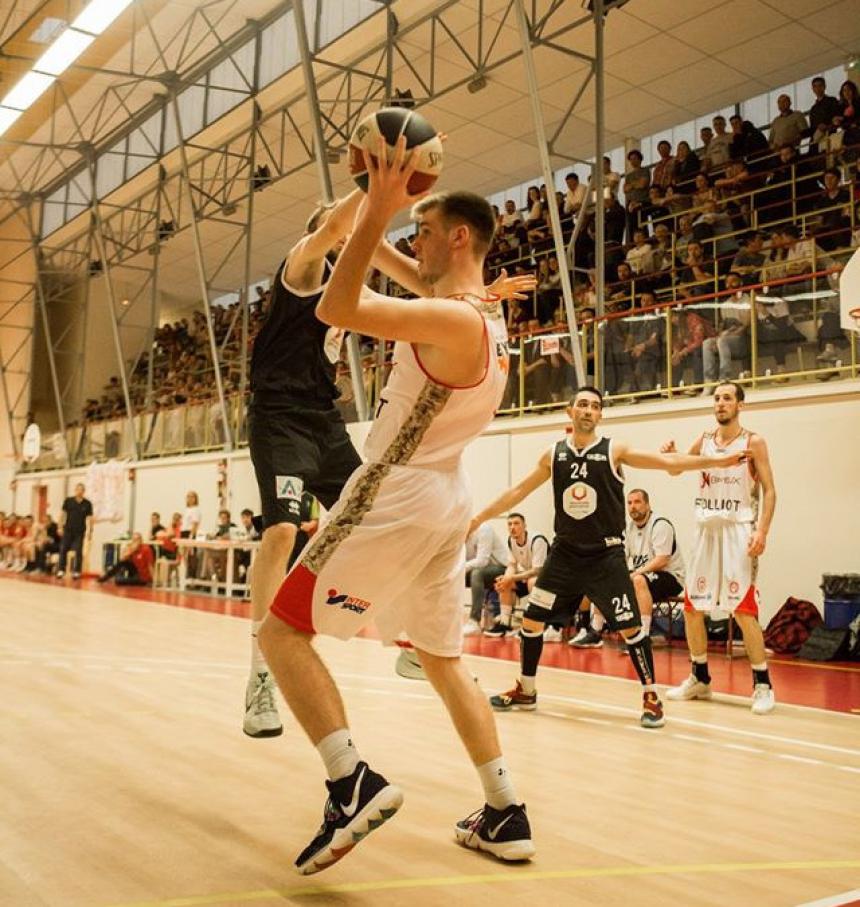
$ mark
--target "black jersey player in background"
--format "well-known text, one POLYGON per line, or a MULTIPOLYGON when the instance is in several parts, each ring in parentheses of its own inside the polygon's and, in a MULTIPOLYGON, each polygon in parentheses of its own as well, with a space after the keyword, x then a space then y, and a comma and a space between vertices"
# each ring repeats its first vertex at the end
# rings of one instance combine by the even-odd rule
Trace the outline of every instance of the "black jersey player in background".
POLYGON ((267 317, 255 341, 250 370, 251 396, 248 408, 249 448, 260 492, 262 511, 262 541, 251 572, 252 625, 251 671, 246 692, 243 732, 253 737, 277 736, 283 730, 274 699, 274 685, 255 637, 286 571, 303 517, 301 511, 303 494, 312 493, 325 508, 333 505, 348 478, 361 463, 336 404, 335 366, 340 354, 344 333, 323 323, 314 315, 329 272, 328 256, 335 254, 350 230, 364 193, 357 189, 331 206, 319 206, 311 215, 305 232, 276 271, 267 317))
MULTIPOLYGON (((273 737, 283 732, 274 697, 274 685, 257 642, 257 634, 297 546, 303 539, 299 531, 306 517, 302 515, 302 496, 311 493, 327 510, 337 499, 345 483, 361 461, 350 440, 342 417, 336 406, 335 367, 343 341, 343 332, 320 321, 314 313, 328 278, 329 267, 350 231, 364 193, 357 189, 331 206, 319 206, 309 218, 304 236, 294 246, 277 270, 265 323, 255 341, 251 361, 251 397, 248 409, 249 446, 262 503, 262 542, 251 572, 252 628, 251 665, 245 700, 244 732, 253 737, 273 737)), ((412 293, 425 297, 432 295, 432 288, 419 276, 417 262, 383 240, 372 263, 412 293)), ((504 299, 525 299, 537 282, 532 274, 510 277, 503 271, 487 291, 504 299)))
POLYGON ((567 410, 573 424, 571 434, 544 453, 534 471, 475 516, 471 528, 509 510, 545 482, 552 478, 555 518, 555 536, 548 557, 530 595, 521 630, 521 676, 511 691, 490 698, 495 710, 537 708, 536 673, 543 646, 543 633, 546 623, 562 623, 574 617, 583 596, 587 596, 603 614, 612 629, 622 633, 643 688, 642 726, 650 729, 664 725, 663 708, 656 690, 650 637, 643 631, 636 597, 625 558, 624 538, 626 519, 623 466, 679 472, 714 467, 717 458, 723 466, 743 460, 742 453, 716 458, 644 452, 595 434, 602 415, 602 395, 596 388, 584 387, 578 391, 567 410))

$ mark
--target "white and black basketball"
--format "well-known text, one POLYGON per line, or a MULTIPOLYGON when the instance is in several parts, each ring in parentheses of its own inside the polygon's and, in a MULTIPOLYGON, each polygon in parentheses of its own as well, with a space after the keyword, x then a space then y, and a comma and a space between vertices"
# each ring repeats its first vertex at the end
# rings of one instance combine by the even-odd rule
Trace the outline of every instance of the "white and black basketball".
POLYGON ((376 159, 380 136, 384 137, 388 150, 388 161, 392 158, 395 144, 401 135, 405 135, 407 151, 415 149, 417 167, 408 184, 409 193, 416 194, 427 191, 437 180, 442 168, 443 152, 442 143, 432 125, 421 115, 409 110, 391 107, 382 109, 363 119, 355 129, 349 143, 349 169, 356 183, 362 190, 367 191, 368 186, 367 155, 372 159, 376 159))

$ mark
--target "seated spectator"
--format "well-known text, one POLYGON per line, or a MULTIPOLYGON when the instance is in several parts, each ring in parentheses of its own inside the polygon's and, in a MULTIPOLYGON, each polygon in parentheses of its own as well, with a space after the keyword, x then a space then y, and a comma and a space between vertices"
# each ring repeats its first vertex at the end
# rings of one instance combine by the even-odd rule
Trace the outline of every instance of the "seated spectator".
POLYGON ((828 168, 823 175, 824 188, 814 201, 811 207, 813 211, 821 211, 816 228, 816 240, 823 250, 831 251, 850 245, 850 196, 848 190, 840 186, 840 171, 835 168, 828 168))
POLYGON ((776 223, 790 218, 794 215, 797 154, 795 147, 787 145, 779 149, 776 165, 766 178, 764 191, 759 193, 755 203, 761 223, 776 223))
POLYGON ((538 275, 537 300, 538 317, 541 324, 552 324, 554 313, 562 297, 561 276, 558 259, 555 255, 551 254, 539 260, 538 275))
POLYGON ((786 146, 798 147, 802 138, 808 131, 808 125, 805 116, 801 112, 792 110, 791 99, 788 94, 780 94, 777 99, 779 113, 771 123, 768 143, 771 149, 776 150, 786 146))
MULTIPOLYGON (((610 396, 621 393, 630 375, 630 358, 628 354, 628 336, 629 328, 624 317, 611 317, 605 322, 604 353, 604 385, 606 392, 610 396)), ((617 315, 630 309, 632 300, 611 300, 606 307, 608 315, 617 315)))
POLYGON ((642 166, 643 156, 638 150, 634 149, 627 154, 628 169, 625 175, 623 186, 626 203, 627 221, 627 236, 632 238, 634 230, 638 227, 641 209, 647 204, 649 196, 650 176, 648 169, 642 166))
POLYGON ((662 271, 671 270, 674 264, 673 245, 673 238, 670 229, 666 223, 658 223, 655 227, 653 241, 652 239, 653 257, 656 271, 662 271))
POLYGON ((46 514, 44 522, 37 526, 35 560, 36 569, 43 573, 50 573, 51 567, 51 556, 59 553, 60 547, 59 526, 50 514, 46 514))
POLYGON ((158 555, 170 560, 176 560, 178 553, 177 539, 182 538, 182 531, 181 527, 183 518, 182 514, 177 512, 172 515, 170 529, 162 529, 154 539, 159 543, 158 555))
POLYGON ((541 199, 539 187, 530 185, 527 192, 527 205, 524 225, 528 242, 534 246, 546 240, 549 236, 545 206, 541 199))
POLYGON ((466 585, 471 589, 471 604, 469 618, 463 628, 463 636, 478 635, 481 631, 481 618, 487 590, 494 588, 495 579, 505 573, 509 553, 506 545, 498 536, 490 523, 485 522, 466 538, 466 562, 465 567, 466 585))
POLYGON ((714 200, 719 197, 719 192, 714 186, 712 180, 708 174, 699 172, 693 179, 692 200, 692 207, 695 209, 702 209, 707 201, 714 200))
MULTIPOLYGON (((688 364, 692 367, 694 384, 703 384, 703 359, 702 348, 705 340, 715 336, 716 332, 710 321, 699 311, 690 306, 685 306, 673 314, 672 366, 679 369, 681 375, 688 364)), ((689 291, 681 290, 678 295, 684 298, 691 298, 689 291)), ((673 374, 672 383, 677 383, 673 374)))
POLYGON ((723 169, 731 161, 731 146, 732 136, 726 132, 726 121, 724 116, 718 115, 713 118, 714 133, 708 144, 702 158, 705 170, 712 174, 723 169))
POLYGON ((778 296, 773 297, 755 294, 757 339, 759 356, 773 356, 775 360, 775 372, 778 376, 786 371, 786 356, 789 345, 803 339, 791 321, 788 304, 785 300, 778 296))
MULTIPOLYGON (((224 582, 226 573, 226 551, 220 551, 204 550, 200 572, 200 578, 208 578, 213 581, 224 582)), ((218 513, 217 523, 214 531, 207 534, 206 538, 210 540, 229 540, 232 536, 232 530, 236 528, 231 519, 230 511, 222 508, 218 513)))
POLYGON ((668 206, 666 197, 663 193, 672 191, 671 186, 667 190, 663 190, 659 187, 652 185, 649 190, 649 199, 648 204, 642 212, 642 217, 655 221, 667 218, 671 212, 668 206))
POLYGON ((703 358, 704 380, 710 382, 730 380, 736 377, 733 370, 733 360, 746 360, 749 356, 749 329, 751 318, 749 295, 742 292, 742 280, 740 275, 730 271, 725 280, 725 289, 731 292, 731 296, 721 297, 717 306, 720 320, 718 336, 706 339, 703 345, 703 358))
POLYGON ((618 264, 616 271, 618 279, 607 288, 611 291, 610 299, 614 301, 626 300, 628 303, 628 307, 632 306, 634 287, 635 275, 629 263, 625 261, 618 264))
POLYGON ((632 390, 636 392, 647 392, 655 389, 657 376, 661 361, 663 326, 664 315, 657 311, 640 311, 655 306, 657 301, 653 291, 645 291, 640 295, 636 309, 628 319, 628 347, 632 376, 632 390))
POLYGON ((714 261, 705 259, 703 244, 697 240, 692 240, 687 243, 686 250, 686 256, 679 277, 681 285, 687 286, 700 284, 713 284, 715 277, 714 261))
POLYGON ((718 261, 718 266, 721 271, 728 272, 731 260, 729 256, 733 256, 739 247, 734 235, 734 226, 730 217, 723 211, 719 209, 716 201, 711 200, 705 203, 704 210, 693 222, 694 233, 698 226, 704 224, 708 226, 710 235, 714 238, 713 248, 715 257, 718 261))
POLYGON ((154 512, 151 515, 150 535, 149 537, 151 541, 157 540, 159 534, 164 532, 165 528, 161 523, 160 513, 154 512))
POLYGON ((731 162, 727 167, 724 176, 716 179, 713 184, 720 198, 725 199, 749 190, 757 178, 750 171, 745 162, 741 160, 731 162))
POLYGON ((653 168, 651 180, 651 185, 656 187, 664 191, 675 182, 675 159, 671 153, 671 143, 665 140, 661 140, 658 144, 657 148, 659 159, 653 168))
POLYGON ((12 562, 9 568, 14 572, 22 572, 34 569, 35 564, 36 527, 32 515, 26 515, 19 520, 14 534, 16 540, 12 546, 12 562))
POLYGON ((134 532, 130 542, 122 552, 120 560, 98 578, 98 583, 104 583, 113 577, 117 586, 136 586, 149 585, 152 581, 152 570, 154 562, 154 558, 151 547, 144 540, 141 532, 134 532))
POLYGON ((741 275, 744 286, 749 286, 760 282, 761 271, 769 256, 764 250, 764 241, 766 234, 760 231, 751 231, 739 240, 740 249, 731 263, 731 270, 741 275))
POLYGON ((674 242, 675 256, 674 267, 681 264, 687 259, 687 247, 689 242, 695 240, 695 236, 693 228, 693 215, 689 214, 684 214, 679 218, 678 227, 678 231, 674 242))
POLYGON ((550 367, 549 361, 541 352, 540 332, 541 324, 537 318, 529 320, 527 324, 527 332, 530 336, 524 345, 523 366, 525 377, 525 399, 526 405, 542 404, 549 402, 550 367))
POLYGON ((626 260, 635 275, 649 274, 655 270, 655 266, 653 249, 648 241, 648 235, 646 229, 640 228, 634 231, 633 238, 633 246, 627 251, 626 260))
POLYGON ((699 156, 692 150, 686 141, 680 141, 677 146, 674 173, 674 185, 675 191, 684 194, 692 194, 696 175, 700 173, 702 166, 699 156))

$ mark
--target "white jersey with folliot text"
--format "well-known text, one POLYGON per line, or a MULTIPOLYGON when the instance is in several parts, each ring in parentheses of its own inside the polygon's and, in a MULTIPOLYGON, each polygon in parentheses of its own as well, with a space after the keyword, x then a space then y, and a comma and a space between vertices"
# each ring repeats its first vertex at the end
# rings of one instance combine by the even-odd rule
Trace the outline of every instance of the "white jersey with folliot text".
POLYGON ((473 296, 456 297, 461 303, 472 307, 484 326, 485 367, 481 379, 469 386, 451 386, 435 378, 424 368, 415 345, 404 342, 396 342, 390 377, 380 397, 374 422, 365 444, 365 455, 368 461, 396 465, 446 469, 455 467, 460 461, 464 448, 482 433, 493 417, 499 405, 506 385, 508 369, 507 333, 500 303, 497 298, 483 299, 473 296))
MULTIPOLYGON (((695 502, 696 521, 703 524, 720 523, 752 523, 756 519, 758 482, 755 474, 753 461, 749 459, 735 466, 716 469, 701 470, 698 493, 695 502)), ((739 434, 728 444, 721 446, 716 437, 716 432, 705 433, 702 440, 701 455, 708 457, 719 456, 748 449, 751 433, 742 429, 739 434)))

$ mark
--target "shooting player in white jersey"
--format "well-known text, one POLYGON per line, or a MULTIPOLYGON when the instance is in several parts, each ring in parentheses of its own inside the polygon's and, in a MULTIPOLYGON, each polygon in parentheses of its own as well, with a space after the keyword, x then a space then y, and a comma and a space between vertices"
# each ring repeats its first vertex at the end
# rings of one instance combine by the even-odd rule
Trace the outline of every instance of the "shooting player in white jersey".
MULTIPOLYGON (((739 417, 744 404, 744 388, 733 382, 723 382, 715 390, 714 407, 717 424, 716 430, 703 433, 690 448, 690 454, 747 453, 747 461, 724 469, 702 469, 696 501, 696 530, 692 555, 688 563, 685 597, 685 629, 692 662, 692 672, 681 685, 667 691, 667 698, 674 700, 708 699, 712 696, 707 661, 707 639, 704 616, 719 605, 724 610, 731 611, 741 630, 753 675, 752 712, 763 715, 773 710, 775 700, 767 666, 764 640, 758 617, 759 601, 756 583, 757 559, 764 552, 776 505, 776 492, 766 441, 760 436, 741 427, 739 417)), ((662 446, 665 452, 675 452, 674 440, 662 446)))

